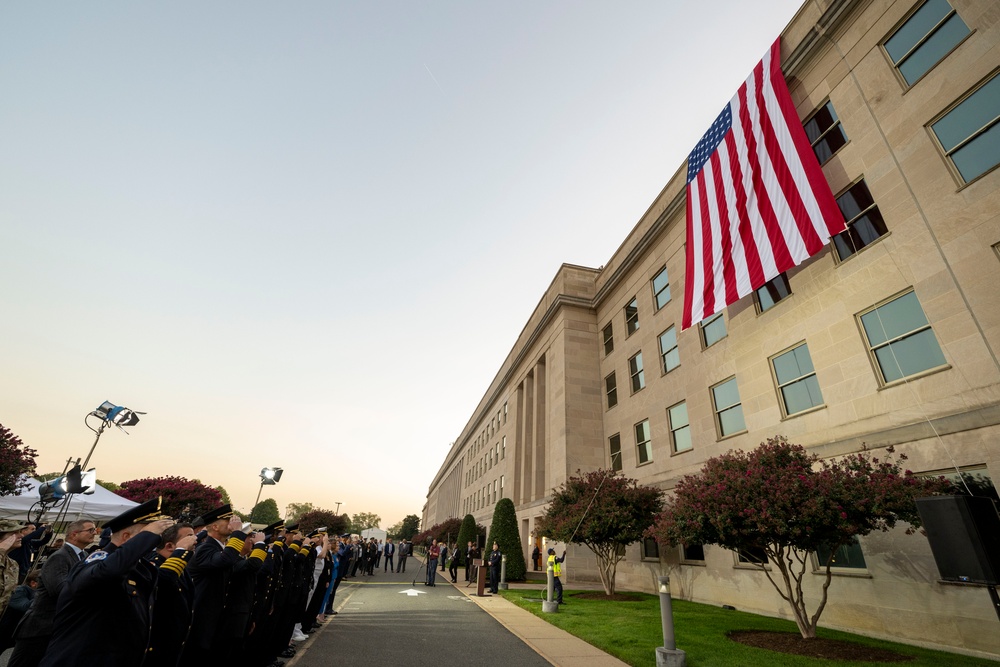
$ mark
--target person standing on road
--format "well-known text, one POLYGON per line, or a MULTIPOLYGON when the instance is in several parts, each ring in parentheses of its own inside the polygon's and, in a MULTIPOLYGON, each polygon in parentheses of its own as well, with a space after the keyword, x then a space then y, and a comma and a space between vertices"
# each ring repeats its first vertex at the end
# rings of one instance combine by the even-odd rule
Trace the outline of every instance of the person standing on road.
POLYGON ((405 565, 407 557, 410 555, 411 547, 410 543, 405 538, 400 542, 398 554, 398 563, 396 569, 396 573, 405 572, 405 565))
POLYGON ((431 546, 427 552, 427 576, 425 585, 430 586, 435 586, 436 576, 436 569, 441 550, 436 539, 434 539, 431 546))
POLYGON ((440 546, 440 553, 441 571, 444 572, 446 568, 447 559, 448 553, 448 547, 446 543, 440 546))
POLYGON ((391 573, 393 570, 393 559, 395 552, 395 546, 392 541, 392 537, 387 539, 383 548, 384 563, 383 570, 391 573))
POLYGON ((561 564, 565 561, 566 555, 564 550, 561 558, 555 556, 556 551, 552 548, 548 548, 548 565, 553 568, 553 578, 554 582, 553 589, 553 596, 558 604, 563 604, 563 587, 560 579, 562 571, 561 564))
POLYGON ((489 567, 490 577, 490 591, 494 594, 498 593, 498 588, 501 571, 502 557, 498 543, 494 541, 493 548, 488 559, 487 563, 489 567))

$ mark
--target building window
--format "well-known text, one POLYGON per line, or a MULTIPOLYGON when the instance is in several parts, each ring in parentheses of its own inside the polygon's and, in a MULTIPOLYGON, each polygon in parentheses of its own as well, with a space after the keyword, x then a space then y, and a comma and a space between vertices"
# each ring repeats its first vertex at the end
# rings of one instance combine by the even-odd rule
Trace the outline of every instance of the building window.
POLYGON ((738 562, 744 564, 765 565, 768 561, 767 555, 763 547, 747 547, 737 551, 738 562))
POLYGON ((848 229, 832 237, 839 260, 846 259, 885 235, 888 231, 883 218, 864 180, 861 180, 851 186, 849 190, 836 199, 848 229))
POLYGON ((786 276, 783 272, 755 291, 755 300, 759 314, 767 311, 779 302, 790 295, 790 286, 786 276))
POLYGON ((833 107, 832 102, 828 101, 804 124, 805 131, 810 141, 815 154, 820 164, 824 164, 843 146, 847 143, 847 138, 840 121, 833 107))
POLYGON ((948 55, 971 31, 946 0, 928 0, 916 11, 885 41, 883 45, 894 66, 899 72, 907 85, 912 85, 948 55))
POLYGON ((607 402, 608 410, 616 405, 617 405, 617 399, 616 376, 614 372, 613 372, 605 378, 607 402))
POLYGON ((654 297, 655 310, 659 310, 671 300, 669 281, 666 267, 664 266, 656 275, 652 280, 652 286, 654 297))
POLYGON ((508 405, 506 401, 503 406, 503 420, 505 424, 507 420, 508 410, 508 405))
POLYGON ((681 559, 684 561, 692 561, 705 562, 704 545, 691 545, 681 544, 681 559))
POLYGON ((702 321, 699 325, 703 346, 707 348, 726 337, 727 333, 726 326, 722 311, 702 321))
POLYGON ((985 465, 980 465, 962 468, 956 471, 954 468, 932 473, 926 473, 926 475, 936 477, 940 476, 944 477, 952 483, 949 493, 957 495, 970 495, 978 497, 987 497, 992 499, 1000 506, 1000 496, 985 465))
POLYGON ((1000 76, 995 75, 938 120, 931 124, 931 129, 964 182, 969 182, 988 172, 1000 164, 1000 76))
POLYGON ((650 537, 644 537, 642 543, 642 551, 641 560, 658 560, 660 559, 658 544, 654 538, 650 537))
POLYGON ((664 374, 669 372, 679 366, 679 352, 677 342, 675 326, 672 326, 659 336, 659 346, 661 358, 661 367, 664 374))
POLYGON ((498 480, 495 479, 493 483, 493 492, 492 501, 494 505, 497 501, 498 481, 498 480))
POLYGON ((693 446, 686 403, 682 402, 667 409, 668 420, 669 424, 671 445, 672 451, 676 453, 691 450, 693 446))
POLYGON ((917 298, 912 291, 874 308, 860 315, 862 327, 871 356, 874 361, 883 384, 888 384, 906 377, 943 366, 947 363, 917 298))
POLYGON ((623 468, 621 454, 621 443, 620 434, 614 434, 609 439, 609 446, 611 466, 614 471, 621 471, 623 468))
POLYGON ((637 298, 634 297, 625 308, 626 330, 626 335, 629 336, 639 329, 637 298))
POLYGON ((506 442, 506 436, 502 436, 500 456, 501 460, 505 458, 506 442))
POLYGON ((634 393, 644 388, 645 385, 641 351, 629 359, 629 364, 632 392, 634 393))
POLYGON ((842 545, 833 553, 831 558, 831 552, 829 546, 821 546, 816 549, 816 555, 819 568, 825 569, 829 559, 829 566, 839 568, 866 569, 866 564, 862 550, 859 543, 855 540, 854 544, 846 545, 842 545))
POLYGON ((637 456, 638 466, 652 461, 650 431, 648 419, 634 425, 637 450, 637 456))
POLYGON ((776 355, 771 361, 778 389, 783 415, 788 416, 822 405, 823 399, 807 344, 803 343, 789 351, 776 355))
POLYGON ((504 477, 505 476, 501 475, 500 480, 500 492, 499 494, 500 498, 503 498, 504 482, 504 477))
POLYGON ((603 330, 603 334, 604 352, 606 356, 612 352, 614 348, 613 331, 613 326, 610 322, 603 330))
POLYGON ((746 430, 743 412, 735 376, 711 388, 717 428, 720 437, 726 437, 746 430))

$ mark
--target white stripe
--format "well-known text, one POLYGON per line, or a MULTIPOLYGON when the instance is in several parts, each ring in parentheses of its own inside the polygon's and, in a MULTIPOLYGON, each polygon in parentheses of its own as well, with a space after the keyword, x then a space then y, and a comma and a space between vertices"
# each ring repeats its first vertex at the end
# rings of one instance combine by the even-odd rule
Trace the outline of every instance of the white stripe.
MULTIPOLYGON (((748 154, 748 145, 743 130, 742 124, 738 119, 738 114, 741 109, 739 95, 735 95, 731 103, 735 120, 733 125, 736 147, 740 164, 743 169, 743 185, 747 198, 747 214, 751 224, 753 241, 757 248, 764 274, 773 277, 780 273, 777 269, 772 247, 760 211, 757 195, 753 188, 753 181, 748 154)), ((756 109, 753 99, 754 88, 752 77, 747 82, 748 111, 751 117, 751 124, 755 123, 753 119, 756 109)))
POLYGON ((704 282, 703 250, 700 217, 697 205, 699 199, 698 182, 696 177, 689 186, 689 205, 692 211, 692 218, 690 226, 690 237, 688 241, 692 250, 692 266, 686 272, 692 281, 690 311, 690 320, 693 325, 702 319, 701 314, 704 309, 704 300, 703 296, 704 282))
POLYGON ((734 176, 729 158, 729 152, 724 140, 719 149, 720 168, 723 175, 724 192, 729 222, 728 228, 732 245, 732 261, 735 275, 737 292, 741 297, 751 292, 749 271, 745 252, 740 234, 740 218, 737 212, 737 201, 735 188, 733 182, 734 176))
POLYGON ((713 314, 726 305, 726 297, 723 273, 724 258, 721 243, 722 225, 716 199, 715 176, 711 160, 705 163, 703 170, 705 181, 710 225, 711 243, 713 264, 710 268, 713 279, 714 307, 712 313, 706 313, 706 316, 713 314))

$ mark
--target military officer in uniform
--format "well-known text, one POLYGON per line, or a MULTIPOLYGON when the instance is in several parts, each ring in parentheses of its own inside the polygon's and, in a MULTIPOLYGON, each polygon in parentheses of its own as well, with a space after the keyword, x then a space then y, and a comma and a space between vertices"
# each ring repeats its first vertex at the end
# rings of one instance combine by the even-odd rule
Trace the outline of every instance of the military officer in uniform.
POLYGON ((105 524, 111 531, 110 543, 103 549, 95 551, 71 570, 59 599, 53 626, 53 635, 40 665, 44 667, 132 667, 142 662, 149 638, 150 611, 157 574, 155 566, 143 557, 160 545, 160 535, 174 523, 160 514, 161 498, 156 498, 130 509, 105 524))
POLYGON ((153 606, 149 642, 143 667, 177 667, 191 625, 193 601, 193 583, 186 568, 193 554, 193 548, 197 539, 190 524, 182 523, 169 527, 161 536, 160 546, 151 560, 158 570, 155 602, 153 606))

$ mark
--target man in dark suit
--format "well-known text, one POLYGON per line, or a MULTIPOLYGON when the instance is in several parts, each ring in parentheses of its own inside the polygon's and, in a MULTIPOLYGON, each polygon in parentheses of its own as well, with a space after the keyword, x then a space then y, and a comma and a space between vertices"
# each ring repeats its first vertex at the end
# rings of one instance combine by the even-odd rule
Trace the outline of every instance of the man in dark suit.
POLYGON ((386 542, 383 548, 383 554, 385 562, 384 565, 383 570, 391 573, 393 570, 393 560, 395 552, 395 546, 392 541, 392 538, 387 538, 386 542))
POLYGON ((193 600, 193 583, 186 567, 192 556, 196 538, 191 524, 181 523, 169 527, 161 536, 160 545, 151 561, 157 568, 156 598, 153 606, 148 649, 142 667, 177 667, 191 624, 193 600))
POLYGON ((68 525, 64 546, 49 556, 41 568, 39 583, 32 605, 15 632, 16 643, 9 664, 18 667, 36 667, 44 654, 53 631, 53 624, 58 598, 72 567, 86 558, 85 548, 90 545, 96 533, 95 522, 88 520, 79 520, 68 525))
POLYGON ((57 605, 52 637, 39 667, 126 667, 140 664, 144 657, 149 637, 150 614, 157 574, 156 569, 144 556, 160 545, 160 536, 173 522, 160 514, 161 499, 157 497, 133 508, 106 523, 112 534, 109 543, 104 549, 95 551, 70 571, 57 605))

